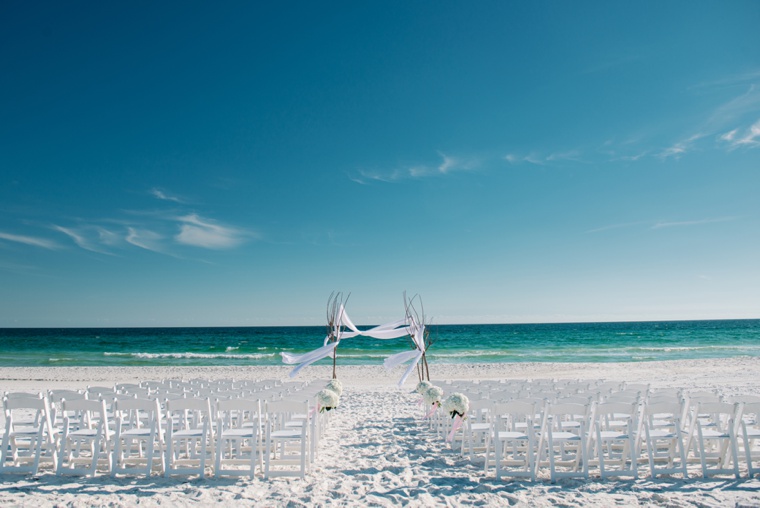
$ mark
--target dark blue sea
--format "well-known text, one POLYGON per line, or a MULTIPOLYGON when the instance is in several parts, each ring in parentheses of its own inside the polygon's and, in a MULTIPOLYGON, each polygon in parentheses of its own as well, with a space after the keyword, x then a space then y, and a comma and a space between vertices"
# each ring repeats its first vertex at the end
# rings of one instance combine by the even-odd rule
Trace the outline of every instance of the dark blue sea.
MULTIPOLYGON (((760 356, 760 320, 721 320, 715 321, 632 322, 620 323, 443 325, 431 327, 432 345, 427 356, 432 363, 577 362, 640 362, 662 360, 760 356)), ((281 365, 280 351, 306 352, 321 346, 325 335, 325 327, 215 327, 211 328, 116 328, 0 329, 0 366, 200 366, 281 365)), ((386 340, 359 337, 342 341, 338 350, 339 363, 345 365, 381 364, 386 356, 411 348, 409 338, 386 340)))

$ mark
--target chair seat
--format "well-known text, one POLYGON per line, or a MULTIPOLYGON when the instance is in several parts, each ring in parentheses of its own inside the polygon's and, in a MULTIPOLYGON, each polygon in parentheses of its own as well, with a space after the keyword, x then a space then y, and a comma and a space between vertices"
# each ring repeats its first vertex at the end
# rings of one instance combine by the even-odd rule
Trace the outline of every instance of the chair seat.
POLYGON ((90 438, 96 436, 98 433, 97 429, 81 429, 79 430, 71 431, 68 436, 75 437, 86 437, 90 438))
POLYGON ((514 440, 516 439, 527 440, 529 436, 524 433, 520 432, 508 431, 501 431, 497 433, 500 440, 514 440))
POLYGON ((300 430, 279 430, 271 432, 271 437, 280 439, 285 438, 299 438, 303 435, 300 430))
POLYGON ((569 432, 553 432, 552 435, 553 440, 579 441, 582 439, 579 435, 569 432))
POLYGON ((717 431, 710 429, 703 429, 702 432, 702 436, 705 438, 729 438, 730 436, 728 433, 717 431))
POLYGON ((676 433, 661 429, 653 429, 649 431, 650 437, 660 439, 672 439, 678 437, 676 433))
POLYGON ((491 425, 488 423, 473 423, 470 428, 474 431, 486 431, 491 429, 491 425))
POLYGON ((31 436, 36 435, 40 432, 38 428, 25 427, 19 428, 14 425, 13 431, 9 434, 12 436, 31 436))
POLYGON ((150 436, 152 431, 148 428, 140 428, 138 429, 131 429, 123 431, 119 434, 123 437, 145 437, 150 436))
POLYGON ((222 432, 222 438, 253 438, 257 435, 252 426, 248 428, 241 428, 229 429, 222 432))
POLYGON ((623 433, 612 431, 602 431, 601 430, 600 435, 602 439, 629 439, 629 435, 627 433, 623 433))
POLYGON ((203 429, 186 429, 184 430, 179 430, 172 433, 173 438, 199 437, 203 437, 204 435, 203 429))

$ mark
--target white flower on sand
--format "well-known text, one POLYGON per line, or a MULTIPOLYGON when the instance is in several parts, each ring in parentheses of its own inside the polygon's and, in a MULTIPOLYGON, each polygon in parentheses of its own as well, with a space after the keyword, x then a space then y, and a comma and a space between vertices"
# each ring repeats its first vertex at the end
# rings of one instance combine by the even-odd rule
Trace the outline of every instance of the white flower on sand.
POLYGON ((334 391, 326 388, 321 390, 317 393, 317 397, 320 408, 320 412, 333 409, 337 407, 339 403, 339 395, 334 391))
POLYGON ((422 395, 431 387, 434 385, 428 381, 424 381, 423 379, 417 386, 415 390, 418 393, 422 395))
POLYGON ((444 410, 450 414, 453 419, 456 414, 463 419, 469 410, 469 401, 468 397, 460 393, 453 393, 446 398, 442 403, 444 410))
POLYGON ((427 405, 434 405, 440 406, 441 399, 443 396, 443 391, 440 387, 432 386, 426 390, 423 395, 424 400, 427 405))
POLYGON ((343 386, 341 382, 337 379, 332 379, 325 387, 325 388, 333 391, 334 392, 339 396, 341 396, 343 391, 343 386))

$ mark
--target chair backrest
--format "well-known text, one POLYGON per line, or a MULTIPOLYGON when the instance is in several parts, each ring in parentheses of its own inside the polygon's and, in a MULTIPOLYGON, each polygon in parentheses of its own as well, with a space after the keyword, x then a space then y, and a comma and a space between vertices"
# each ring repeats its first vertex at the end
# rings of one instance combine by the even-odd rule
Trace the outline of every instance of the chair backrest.
POLYGON ((308 414, 309 410, 309 401, 305 400, 283 399, 285 400, 267 401, 266 406, 266 412, 270 420, 275 426, 275 428, 280 428, 297 414, 308 414))
POLYGON ((613 402, 634 403, 638 403, 642 398, 642 392, 638 390, 629 390, 627 389, 622 391, 612 392, 610 393, 601 400, 604 402, 613 402))
POLYGON ((48 396, 51 403, 60 403, 64 399, 71 400, 78 399, 82 399, 86 398, 84 392, 76 390, 62 389, 52 389, 48 391, 48 396))
POLYGON ((200 428, 206 423, 210 423, 211 413, 211 407, 209 398, 180 398, 166 400, 166 409, 168 424, 175 428, 187 429, 190 428, 200 428))
POLYGON ((701 425, 708 425, 713 426, 718 430, 722 432, 737 431, 741 418, 741 413, 742 403, 707 402, 698 403, 697 410, 697 422, 701 425))
POLYGON ((545 410, 547 424, 556 430, 562 430, 573 429, 568 424, 577 424, 577 428, 578 432, 583 433, 588 427, 591 409, 591 404, 565 403, 559 403, 553 404, 549 403, 545 410))
POLYGON ((680 420, 682 408, 680 403, 671 401, 661 401, 659 402, 649 402, 644 407, 644 419, 651 423, 655 419, 663 420, 664 419, 675 421, 680 420))
POLYGON ((484 417, 488 412, 494 401, 486 398, 478 398, 476 399, 469 399, 469 417, 474 419, 476 421, 483 421, 484 417))
POLYGON ((638 409, 637 403, 633 402, 629 403, 621 402, 609 402, 607 403, 600 403, 596 405, 593 412, 594 420, 594 424, 598 430, 610 430, 614 428, 619 430, 623 424, 629 432, 634 430, 637 423, 638 409))
POLYGON ((216 403, 216 411, 217 421, 224 429, 250 427, 260 428, 262 420, 261 403, 259 399, 250 399, 236 398, 238 399, 221 400, 216 403))
POLYGON ((23 399, 30 398, 42 398, 43 394, 39 392, 5 392, 3 397, 8 399, 23 398, 23 399))
POLYGON ((50 410, 48 400, 41 396, 36 396, 30 393, 24 396, 3 397, 3 403, 5 418, 5 427, 7 431, 12 430, 16 424, 25 427, 33 427, 41 429, 52 434, 52 421, 50 417, 50 410))
POLYGON ((497 402, 493 404, 490 410, 492 424, 495 428, 513 431, 518 430, 532 430, 537 413, 537 407, 536 403, 529 401, 512 401, 503 403, 497 402))
POLYGON ((693 392, 689 392, 686 396, 692 405, 696 405, 700 403, 715 403, 722 402, 721 398, 718 394, 714 392, 704 391, 697 391, 693 392))
POLYGON ((153 427, 157 428, 160 434, 161 410, 157 399, 124 398, 117 397, 114 401, 112 408, 117 426, 120 430, 147 427, 153 427))
MULTIPOLYGON (((84 428, 88 428, 93 429, 98 428, 102 430, 108 428, 107 412, 105 401, 101 400, 78 399, 70 400, 64 399, 61 404, 64 417, 64 423, 65 431, 78 430, 84 428)), ((104 433, 105 438, 107 439, 107 433, 104 433)))

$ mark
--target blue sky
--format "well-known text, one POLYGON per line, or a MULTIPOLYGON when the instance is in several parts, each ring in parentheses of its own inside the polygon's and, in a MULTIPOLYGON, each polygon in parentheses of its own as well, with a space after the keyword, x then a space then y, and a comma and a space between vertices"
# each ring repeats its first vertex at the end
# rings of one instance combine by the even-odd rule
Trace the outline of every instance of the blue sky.
POLYGON ((760 317, 760 2, 382 2, 4 2, 0 13, 0 327, 67 326, 182 326, 323 324, 327 299, 333 289, 351 294, 348 311, 357 323, 380 323, 402 316, 402 291, 422 295, 428 319, 435 323, 598 321, 760 317))

